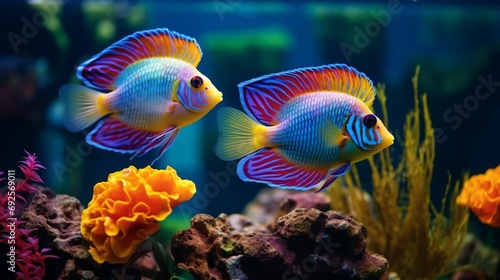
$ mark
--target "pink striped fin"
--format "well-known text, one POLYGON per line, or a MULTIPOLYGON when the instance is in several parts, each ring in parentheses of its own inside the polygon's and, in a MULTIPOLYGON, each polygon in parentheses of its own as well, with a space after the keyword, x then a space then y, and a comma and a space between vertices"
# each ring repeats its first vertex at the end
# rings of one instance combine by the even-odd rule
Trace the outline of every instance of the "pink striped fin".
POLYGON ((94 129, 87 135, 86 139, 88 143, 102 149, 123 153, 135 153, 132 157, 141 156, 155 148, 161 146, 159 154, 155 161, 160 157, 176 138, 178 131, 177 127, 172 127, 160 133, 153 133, 134 129, 126 125, 117 119, 111 118, 107 118, 107 119, 100 121, 94 129))
POLYGON ((238 165, 237 172, 240 178, 244 181, 257 182, 266 183, 271 186, 287 189, 307 190, 313 187, 321 181, 327 176, 327 171, 308 170, 297 166, 291 163, 279 155, 272 149, 262 149, 243 158, 238 165))
POLYGON ((371 82, 364 73, 359 72, 353 68, 342 64, 334 64, 317 67, 303 68, 267 75, 238 84, 240 95, 240 100, 246 112, 255 120, 263 124, 270 125, 276 124, 277 113, 286 102, 300 95, 320 91, 329 91, 334 94, 340 92, 355 96, 370 106, 375 97, 375 91, 371 82))
POLYGON ((351 163, 347 163, 329 172, 328 177, 328 178, 323 184, 319 190, 315 192, 320 192, 325 189, 329 187, 330 185, 334 183, 335 180, 339 177, 343 175, 349 171, 351 166, 351 163))
POLYGON ((195 39, 164 28, 137 32, 122 39, 104 50, 95 56, 81 64, 77 69, 77 77, 81 80, 88 86, 103 90, 110 90, 114 89, 114 82, 117 76, 126 68, 133 63, 143 59, 158 57, 167 57, 176 58, 197 66, 201 59, 202 53, 200 48, 195 39))

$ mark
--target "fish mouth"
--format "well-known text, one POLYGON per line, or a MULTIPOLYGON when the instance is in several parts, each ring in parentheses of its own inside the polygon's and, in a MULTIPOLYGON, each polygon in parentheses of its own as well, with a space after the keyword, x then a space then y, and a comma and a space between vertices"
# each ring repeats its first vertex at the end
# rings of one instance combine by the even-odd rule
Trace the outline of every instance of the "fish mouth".
POLYGON ((216 104, 222 101, 223 100, 223 96, 222 92, 218 91, 217 93, 212 94, 211 98, 210 96, 210 101, 216 104))
POLYGON ((395 139, 393 135, 391 134, 390 134, 382 140, 380 144, 381 147, 384 148, 391 146, 394 142, 394 138, 395 139))

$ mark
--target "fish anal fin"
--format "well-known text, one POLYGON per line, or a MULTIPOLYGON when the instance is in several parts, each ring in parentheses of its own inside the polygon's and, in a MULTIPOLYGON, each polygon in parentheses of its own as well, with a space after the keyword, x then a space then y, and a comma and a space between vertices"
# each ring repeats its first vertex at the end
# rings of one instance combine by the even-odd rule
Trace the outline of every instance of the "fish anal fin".
POLYGON ((324 182, 320 189, 315 192, 320 192, 324 190, 330 186, 337 178, 343 175, 349 171, 351 167, 351 163, 347 163, 335 169, 329 171, 328 174, 327 180, 324 182))
POLYGON ((160 133, 156 133, 138 130, 128 126, 116 118, 106 118, 98 123, 98 124, 87 136, 87 142, 102 149, 123 153, 135 153, 132 157, 141 156, 153 149, 161 145, 161 149, 159 155, 155 160, 156 161, 172 143, 177 135, 178 131, 177 127, 171 127, 160 133))
POLYGON ((284 158, 273 149, 269 148, 264 148, 252 154, 248 155, 241 160, 238 165, 237 170, 239 176, 243 181, 267 183, 268 185, 285 189, 307 190, 313 187, 321 181, 327 176, 327 171, 315 170, 309 170, 295 165, 284 158))

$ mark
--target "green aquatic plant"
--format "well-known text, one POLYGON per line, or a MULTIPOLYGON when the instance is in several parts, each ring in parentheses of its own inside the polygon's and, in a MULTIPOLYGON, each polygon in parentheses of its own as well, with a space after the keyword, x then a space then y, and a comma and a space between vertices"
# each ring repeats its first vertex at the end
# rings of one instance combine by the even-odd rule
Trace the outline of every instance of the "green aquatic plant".
MULTIPOLYGON (((404 138, 402 139, 403 153, 401 161, 393 164, 393 157, 390 150, 386 149, 368 160, 371 169, 373 193, 370 200, 363 192, 359 174, 355 168, 345 176, 344 182, 347 188, 332 188, 331 194, 332 209, 353 213, 359 221, 363 223, 368 232, 368 250, 381 254, 389 260, 390 272, 395 272, 403 279, 433 279, 451 271, 450 265, 458 254, 467 231, 468 209, 455 204, 459 191, 459 183, 448 184, 442 200, 442 205, 439 210, 430 200, 432 177, 434 167, 435 149, 434 132, 428 107, 426 94, 420 95, 418 91, 418 66, 415 75, 412 80, 414 92, 414 108, 408 113, 404 127, 404 138), (447 200, 449 189, 452 189, 451 200, 447 200), (423 128, 421 123, 423 117, 423 128)), ((388 127, 388 118, 384 85, 378 85, 377 90, 383 113, 384 122, 388 127)))

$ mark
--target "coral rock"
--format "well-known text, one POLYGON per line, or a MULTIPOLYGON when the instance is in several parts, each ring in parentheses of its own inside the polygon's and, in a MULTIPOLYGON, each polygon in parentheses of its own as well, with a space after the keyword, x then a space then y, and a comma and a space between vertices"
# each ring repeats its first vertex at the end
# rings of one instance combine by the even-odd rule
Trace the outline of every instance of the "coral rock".
POLYGON ((330 210, 330 201, 329 197, 322 193, 304 192, 296 193, 290 195, 281 203, 279 212, 284 213, 282 214, 288 213, 297 208, 304 208, 308 209, 313 208, 323 211, 327 211, 330 210))
POLYGON ((243 214, 255 221, 262 224, 273 224, 277 218, 297 208, 315 208, 324 211, 330 210, 330 199, 324 192, 320 193, 306 192, 291 190, 287 190, 276 188, 269 188, 261 190, 253 201, 246 206, 243 214))
POLYGON ((228 217, 229 221, 232 226, 234 227, 234 231, 239 232, 268 233, 269 229, 260 224, 253 221, 248 217, 240 214, 233 214, 229 216, 228 217))
POLYGON ((248 203, 243 212, 243 214, 247 216, 254 221, 262 224, 271 223, 273 222, 279 209, 281 204, 289 195, 293 194, 298 193, 298 191, 292 190, 288 190, 276 188, 266 188, 259 192, 255 198, 249 203, 248 203))
POLYGON ((229 216, 222 214, 217 218, 204 214, 199 214, 192 219, 190 228, 176 233, 172 240, 172 253, 178 265, 188 270, 199 279, 239 279, 382 279, 387 267, 387 260, 381 256, 365 252, 366 240, 366 230, 361 224, 340 213, 332 211, 323 212, 316 209, 298 208, 279 218, 274 227, 267 232, 253 223, 240 217, 229 216), (250 232, 250 228, 258 228, 258 232, 250 232), (246 226, 241 227, 241 221, 246 221, 246 226))
POLYGON ((76 198, 65 195, 55 195, 50 189, 39 187, 40 191, 34 195, 28 207, 20 219, 27 221, 25 228, 28 229, 32 228, 37 230, 37 235, 41 238, 46 237, 39 243, 49 242, 43 246, 51 248, 59 251, 58 255, 66 254, 75 258, 84 259, 89 257, 88 248, 88 244, 82 237, 80 230, 80 216, 84 206, 76 198))
MULTIPOLYGON (((28 203, 19 221, 26 221, 24 229, 34 229, 39 239, 39 246, 42 248, 50 248, 49 254, 58 256, 58 259, 51 259, 46 262, 51 264, 52 269, 46 272, 46 277, 51 279, 60 277, 61 270, 65 275, 67 270, 76 270, 75 262, 81 263, 85 263, 91 260, 88 250, 88 244, 83 238, 80 232, 80 216, 84 206, 76 198, 65 195, 56 195, 50 189, 34 185, 35 189, 27 198, 28 203)), ((82 278, 83 269, 77 275, 82 278)), ((90 264, 88 269, 92 269, 90 264)))

